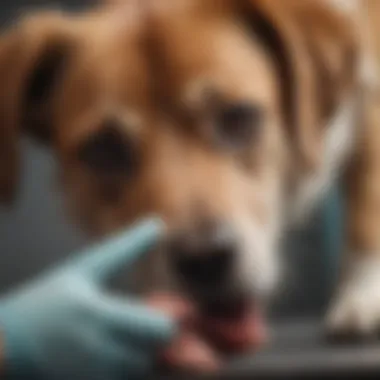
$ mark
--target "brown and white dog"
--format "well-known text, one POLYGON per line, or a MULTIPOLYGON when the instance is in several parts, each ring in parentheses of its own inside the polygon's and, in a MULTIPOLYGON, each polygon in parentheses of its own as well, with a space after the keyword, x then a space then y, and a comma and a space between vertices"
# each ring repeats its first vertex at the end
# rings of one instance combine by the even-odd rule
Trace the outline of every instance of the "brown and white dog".
POLYGON ((15 193, 18 175, 18 140, 23 130, 52 146, 60 165, 61 183, 74 219, 92 236, 102 236, 148 214, 160 215, 170 227, 166 242, 143 263, 137 274, 140 293, 158 288, 179 291, 191 296, 206 309, 219 310, 219 320, 235 309, 236 321, 244 331, 244 316, 252 304, 268 298, 279 282, 281 239, 289 226, 302 222, 336 179, 344 177, 348 208, 345 271, 327 322, 328 328, 337 333, 370 334, 380 327, 380 137, 376 62, 380 52, 376 47, 380 1, 284 0, 124 0, 118 5, 101 7, 81 15, 70 15, 58 12, 43 12, 27 16, 2 36, 0 43, 0 191, 3 201, 10 201, 15 193))

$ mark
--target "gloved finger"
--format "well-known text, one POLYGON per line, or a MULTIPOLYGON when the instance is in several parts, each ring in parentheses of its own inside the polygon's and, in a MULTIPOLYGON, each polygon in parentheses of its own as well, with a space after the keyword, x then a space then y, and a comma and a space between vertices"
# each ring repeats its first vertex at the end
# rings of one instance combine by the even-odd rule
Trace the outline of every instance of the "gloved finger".
POLYGON ((153 247, 158 241, 164 229, 163 223, 158 219, 149 219, 133 227, 127 231, 93 247, 86 250, 79 258, 74 260, 73 264, 75 268, 90 276, 97 281, 102 281, 113 275, 115 271, 119 270, 120 266, 127 267, 134 263, 141 255, 153 247))
POLYGON ((196 372, 216 372, 221 366, 221 361, 216 352, 198 335, 190 331, 185 331, 178 336, 172 343, 169 348, 165 350, 161 357, 161 362, 163 365, 172 369, 196 372))
POLYGON ((157 311, 161 312, 165 315, 170 317, 182 326, 191 326, 196 323, 197 317, 197 311, 195 307, 187 300, 175 294, 170 293, 166 292, 154 292, 145 297, 144 301, 148 306, 157 311))
POLYGON ((99 295, 97 302, 95 306, 100 316, 111 331, 122 339, 128 341, 132 341, 139 345, 157 346, 164 345, 171 341, 177 332, 177 323, 173 318, 131 299, 125 300, 117 297, 105 295, 99 295))
POLYGON ((172 369, 183 370, 192 370, 204 372, 212 372, 219 368, 219 359, 214 351, 200 336, 194 332, 199 322, 196 308, 188 301, 177 295, 168 293, 154 293, 145 298, 148 305, 169 315, 176 319, 180 324, 180 330, 168 347, 159 355, 159 364, 163 365, 172 369))

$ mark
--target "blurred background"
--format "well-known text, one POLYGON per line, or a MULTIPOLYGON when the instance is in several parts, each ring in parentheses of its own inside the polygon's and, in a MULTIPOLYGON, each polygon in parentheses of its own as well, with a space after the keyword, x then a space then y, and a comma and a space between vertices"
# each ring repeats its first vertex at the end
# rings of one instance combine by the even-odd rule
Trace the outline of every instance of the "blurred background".
MULTIPOLYGON (((64 210, 61 206, 59 193, 54 185, 54 158, 48 152, 28 141, 22 141, 23 149, 22 148, 23 158, 21 187, 15 204, 9 209, 0 208, 0 291, 3 291, 11 286, 29 278, 42 269, 68 254, 75 248, 79 247, 85 242, 78 231, 71 226, 65 218, 64 210)), ((86 5, 86 0, 79 1, 69 0, 58 2, 35 0, 0 0, 0 13, 1 27, 4 28, 24 11, 38 7, 51 6, 75 10, 82 8, 86 5)))

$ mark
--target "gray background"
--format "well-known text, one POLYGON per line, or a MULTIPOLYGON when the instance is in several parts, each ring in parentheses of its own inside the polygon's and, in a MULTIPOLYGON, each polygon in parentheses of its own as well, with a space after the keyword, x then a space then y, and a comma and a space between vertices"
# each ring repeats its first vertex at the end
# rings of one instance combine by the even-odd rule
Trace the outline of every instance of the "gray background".
MULTIPOLYGON (((11 210, 0 210, 0 292, 33 276, 42 269, 53 264, 83 245, 87 240, 66 219, 58 188, 54 186, 55 161, 49 151, 37 146, 27 140, 23 142, 23 169, 22 182, 17 202, 11 210)), ((319 314, 324 308, 331 291, 331 286, 336 265, 336 239, 338 222, 336 208, 336 202, 330 200, 327 206, 303 232, 289 241, 287 266, 290 270, 287 277, 287 285, 283 287, 275 315, 290 316, 296 315, 319 314), (326 244, 326 236, 331 237, 334 244, 326 244), (302 287, 296 286, 302 282, 302 287), (322 233, 327 231, 329 235, 322 233)), ((0 15, 4 26, 22 10, 35 6, 40 6, 48 1, 2 0, 0 6, 0 15)), ((79 8, 86 2, 73 1, 60 2, 70 9, 79 8)))
MULTIPOLYGON (((85 240, 78 230, 73 227, 65 217, 58 186, 54 186, 55 161, 49 150, 43 148, 24 138, 22 142, 23 150, 22 181, 16 202, 11 209, 0 208, 0 291, 29 278, 44 268, 55 263, 76 248, 82 246, 85 240)), ((38 0, 0 0, 0 18, 3 29, 21 13, 30 8, 41 8, 47 4, 64 8, 73 9, 80 8, 86 4, 85 0, 77 1, 69 0, 57 2, 38 0)))

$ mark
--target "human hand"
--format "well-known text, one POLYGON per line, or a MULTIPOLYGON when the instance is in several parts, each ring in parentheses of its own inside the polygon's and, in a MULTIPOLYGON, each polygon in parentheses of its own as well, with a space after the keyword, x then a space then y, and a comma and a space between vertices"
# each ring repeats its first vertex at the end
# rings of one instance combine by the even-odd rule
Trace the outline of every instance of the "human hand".
POLYGON ((176 332, 175 318, 181 318, 180 311, 173 309, 165 314, 154 310, 131 298, 123 299, 105 293, 101 285, 121 266, 128 267, 144 252, 153 247, 161 236, 163 227, 160 222, 153 220, 141 224, 114 238, 91 248, 67 261, 60 266, 0 300, 0 328, 3 334, 4 344, 5 370, 9 378, 28 379, 35 378, 61 379, 107 380, 144 378, 154 362, 160 350, 171 341, 176 332))

